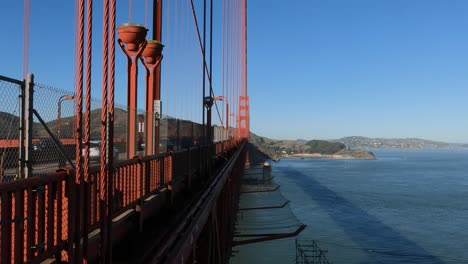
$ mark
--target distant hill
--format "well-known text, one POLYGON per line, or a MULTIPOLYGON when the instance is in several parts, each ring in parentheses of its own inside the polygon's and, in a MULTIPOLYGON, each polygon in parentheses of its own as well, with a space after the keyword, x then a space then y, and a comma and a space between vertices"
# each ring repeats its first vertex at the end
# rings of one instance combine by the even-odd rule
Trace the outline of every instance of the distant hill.
POLYGON ((15 115, 4 112, 0 112, 0 122, 1 126, 0 133, 0 138, 16 138, 18 137, 19 129, 18 131, 19 123, 19 119, 20 118, 15 115))
MULTIPOLYGON (((4 112, 0 112, 0 139, 17 139, 19 136, 19 128, 20 120, 19 116, 4 112)), ((41 123, 34 123, 34 128, 33 133, 34 137, 40 137, 41 135, 46 133, 45 131, 40 124, 41 123), (37 130, 36 129, 38 128, 41 127, 41 129, 37 130)))
POLYGON ((415 138, 370 138, 358 136, 353 136, 349 137, 345 137, 340 139, 331 140, 331 141, 341 143, 352 149, 371 149, 375 148, 394 149, 458 149, 467 148, 468 144, 456 144, 427 140, 415 138))
MULTIPOLYGON (((179 135, 181 139, 192 135, 196 138, 201 136, 201 125, 185 120, 178 120, 173 118, 161 119, 161 136, 173 139, 179 135)), ((18 138, 20 118, 18 116, 4 112, 0 112, 0 139, 14 139, 18 138)), ((115 108, 114 115, 114 137, 117 138, 123 139, 127 137, 127 111, 120 108, 115 108)), ((99 139, 101 131, 101 109, 95 109, 90 111, 90 135, 91 139, 99 139)), ((66 116, 61 118, 60 132, 61 138, 73 138, 75 118, 74 116, 66 116)), ((45 128, 34 117, 33 134, 33 138, 49 138, 45 128)), ((56 119, 45 122, 47 126, 56 136, 58 121, 56 119)), ((143 114, 138 114, 138 122, 143 122, 145 118, 143 114)), ((83 114, 83 125, 84 123, 84 112, 83 114)))
MULTIPOLYGON (((119 138, 126 137, 126 128, 127 112, 119 108, 115 108, 114 113, 114 136, 119 138)), ((95 109, 90 111, 90 138, 95 139, 100 138, 101 120, 101 109, 95 109)), ((75 121, 75 116, 71 116, 67 117, 61 117, 61 138, 69 138, 73 137, 73 125, 75 121)), ((57 120, 53 120, 45 123, 55 133, 57 126, 57 120)), ((39 134, 44 136, 42 137, 48 137, 43 130, 42 126, 37 128, 39 134)), ((83 114, 83 124, 84 122, 84 112, 83 114)))
POLYGON ((309 154, 321 154, 322 156, 333 155, 340 155, 348 157, 361 158, 371 158, 372 153, 367 150, 382 148, 383 149, 464 149, 468 148, 468 144, 459 144, 440 142, 415 138, 370 138, 357 136, 345 137, 340 139, 328 140, 311 140, 309 141, 300 139, 298 140, 277 140, 264 137, 251 133, 250 138, 251 143, 255 145, 258 149, 267 154, 272 158, 286 156, 300 156, 309 157, 309 154))
MULTIPOLYGON (((0 112, 0 124, 3 124, 0 128, 0 138, 17 138, 18 136, 20 118, 18 116, 3 112, 0 112)), ((114 120, 115 128, 114 132, 116 137, 126 137, 126 111, 125 111, 116 107, 114 120)), ((91 138, 100 138, 101 113, 101 109, 96 109, 91 111, 91 119, 90 124, 91 138)), ((69 138, 73 137, 73 132, 75 116, 61 117, 61 138, 69 138)), ((47 138, 49 136, 44 128, 34 116, 34 119, 33 132, 34 138, 47 138)), ((55 134, 57 130, 57 120, 47 121, 46 123, 49 129, 55 134)), ((84 121, 84 115, 83 117, 83 123, 84 121)))
POLYGON ((293 157, 336 158, 373 159, 375 158, 371 152, 365 151, 351 150, 347 148, 345 144, 338 142, 334 142, 322 140, 276 140, 259 136, 253 133, 250 133, 250 142, 261 151, 267 154, 272 158, 287 157, 293 157))

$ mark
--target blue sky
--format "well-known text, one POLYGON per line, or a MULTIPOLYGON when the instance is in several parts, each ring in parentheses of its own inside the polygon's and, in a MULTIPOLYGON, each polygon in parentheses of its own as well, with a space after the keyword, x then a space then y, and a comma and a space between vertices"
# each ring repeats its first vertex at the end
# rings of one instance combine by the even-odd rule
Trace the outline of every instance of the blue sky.
POLYGON ((466 116, 468 112, 468 38, 466 32, 468 25, 468 1, 446 0, 361 0, 293 1, 286 3, 279 1, 251 1, 249 8, 249 89, 251 97, 251 124, 254 132, 276 138, 336 138, 344 136, 357 135, 373 137, 417 137, 448 141, 468 142, 468 124, 466 116))
MULTIPOLYGON (((468 25, 468 0, 296 0, 292 1, 266 0, 251 0, 248 4, 248 82, 251 111, 251 131, 268 137, 287 139, 328 139, 354 135, 374 137, 414 137, 455 142, 468 142, 468 36, 466 32, 468 25)), ((73 40, 73 1, 44 0, 31 2, 30 71, 34 72, 38 81, 69 90, 73 88, 73 41, 50 41, 55 33, 63 39, 73 40), (53 43, 52 48, 44 43, 53 43)), ((0 74, 20 79, 22 70, 22 1, 6 0, 0 10, 0 30, 8 33, 9 38, 0 43, 0 74)), ((172 68, 174 72, 181 67, 187 73, 195 71, 197 56, 190 57, 193 66, 180 58, 171 60, 169 44, 164 67, 172 68)), ((214 82, 217 90, 220 85, 220 44, 215 42, 214 82)), ((96 39, 94 83, 100 82, 100 40, 96 39)), ((117 24, 127 21, 126 1, 119 1, 117 24)), ((175 74, 167 79, 182 86, 186 82, 199 82, 200 77, 180 78, 175 74)), ((143 1, 134 1, 134 17, 143 17, 143 1)), ((187 54, 196 48, 193 32, 187 38, 187 54)), ((124 58, 117 50, 118 70, 125 70, 124 58)), ((126 85, 126 75, 117 77, 117 85, 126 85)), ((180 24, 191 27, 191 17, 180 24)), ((186 111, 185 118, 199 119, 186 111)), ((100 89, 96 89, 95 97, 100 97, 100 89)), ((96 6, 96 14, 101 14, 100 7, 96 6)), ((220 22, 220 15, 216 14, 215 20, 220 22)), ((214 37, 220 37, 217 30, 214 37)), ((195 1, 199 7, 201 1, 195 1)))

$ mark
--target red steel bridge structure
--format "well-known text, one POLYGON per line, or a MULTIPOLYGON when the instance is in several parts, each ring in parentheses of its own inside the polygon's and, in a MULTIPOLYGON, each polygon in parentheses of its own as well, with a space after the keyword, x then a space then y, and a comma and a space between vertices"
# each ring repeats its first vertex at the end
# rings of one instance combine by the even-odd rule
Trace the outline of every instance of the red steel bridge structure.
MULTIPOLYGON (((27 122, 37 113, 25 97, 25 126, 21 125, 20 137, 14 146, 19 148, 18 179, 0 184, 0 263, 7 263, 223 263, 228 262, 233 242, 233 230, 241 177, 246 159, 246 146, 249 135, 249 98, 247 92, 247 0, 200 1, 190 0, 145 0, 145 25, 133 23, 132 0, 129 1, 129 23, 116 26, 117 0, 75 0, 75 80, 73 97, 61 97, 75 102, 73 137, 60 140, 74 145, 75 157, 59 170, 36 175, 30 168, 28 157, 33 141, 27 122), (164 67, 163 60, 171 61, 177 50, 164 42, 163 29, 170 31, 181 38, 188 34, 178 22, 187 24, 190 18, 194 26, 195 42, 199 49, 199 67, 185 71, 201 73, 201 82, 192 85, 199 91, 180 95, 174 99, 175 105, 193 97, 198 104, 188 104, 184 111, 202 113, 201 125, 203 130, 199 143, 190 147, 160 153, 160 95, 171 88, 161 84, 165 72, 178 71, 178 67, 164 67), (126 75, 127 123, 126 158, 116 162, 114 158, 116 75, 126 75), (90 161, 90 115, 91 94, 97 86, 102 94, 100 137, 100 162, 93 166, 90 161), (138 67, 143 67, 145 75, 145 152, 138 154, 137 94, 138 67), (213 24, 221 30, 221 64, 218 71, 222 77, 222 91, 216 94, 213 79, 213 24), (96 21, 102 21, 102 62, 92 61, 93 31, 96 21), (218 122, 225 128, 227 137, 213 142, 212 115, 219 118, 218 122), (116 72, 116 56, 125 56, 127 60, 127 72, 116 72), (98 64, 103 78, 101 85, 92 85, 92 73, 98 64), (219 24, 214 23, 213 13, 218 11, 222 18, 219 24), (102 5, 103 14, 96 14, 93 10, 95 4, 102 5), (164 49, 176 51, 166 55, 164 49)), ((34 82, 34 76, 28 73, 29 0, 25 0, 24 74, 26 87, 34 82)))

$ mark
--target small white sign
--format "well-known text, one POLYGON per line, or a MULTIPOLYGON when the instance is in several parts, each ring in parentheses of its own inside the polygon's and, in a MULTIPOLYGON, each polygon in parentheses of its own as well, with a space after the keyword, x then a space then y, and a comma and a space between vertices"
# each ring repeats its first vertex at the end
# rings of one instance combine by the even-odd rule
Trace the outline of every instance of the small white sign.
POLYGON ((161 110, 162 107, 161 106, 162 102, 159 100, 154 100, 154 107, 153 111, 155 120, 159 120, 160 119, 162 115, 161 110))

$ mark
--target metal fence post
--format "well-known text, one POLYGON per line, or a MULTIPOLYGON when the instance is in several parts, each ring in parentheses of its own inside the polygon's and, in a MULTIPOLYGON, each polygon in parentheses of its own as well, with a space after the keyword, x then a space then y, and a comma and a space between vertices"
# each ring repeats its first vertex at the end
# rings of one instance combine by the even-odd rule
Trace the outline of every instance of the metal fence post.
POLYGON ((23 80, 23 84, 22 82, 20 89, 19 102, 19 119, 20 117, 19 124, 19 147, 18 152, 19 160, 18 167, 19 169, 18 174, 18 178, 24 178, 25 174, 25 147, 24 149, 25 141, 25 84, 26 80, 23 80))
POLYGON ((24 113, 25 121, 24 119, 25 125, 25 144, 24 148, 25 150, 24 157, 25 155, 24 161, 26 168, 24 172, 24 177, 27 178, 32 176, 32 161, 33 148, 32 144, 33 130, 33 113, 34 107, 33 103, 34 85, 34 76, 32 73, 28 73, 25 82, 25 109, 24 113))

